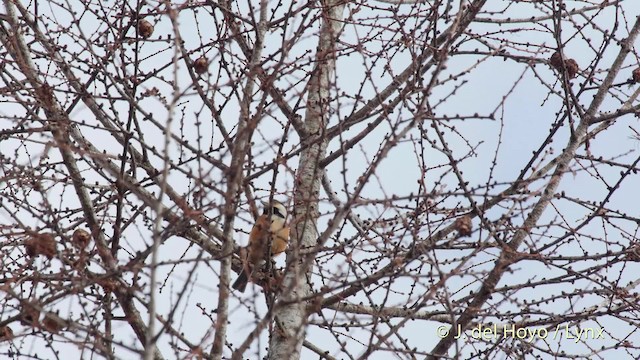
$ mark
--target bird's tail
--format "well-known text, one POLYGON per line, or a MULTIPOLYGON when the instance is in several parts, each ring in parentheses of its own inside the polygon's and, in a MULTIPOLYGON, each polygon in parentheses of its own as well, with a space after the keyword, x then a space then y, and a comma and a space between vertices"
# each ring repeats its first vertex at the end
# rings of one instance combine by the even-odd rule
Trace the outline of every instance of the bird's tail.
POLYGON ((244 293, 245 290, 248 282, 248 276, 246 270, 243 270, 239 275, 232 285, 232 288, 241 292, 244 293))

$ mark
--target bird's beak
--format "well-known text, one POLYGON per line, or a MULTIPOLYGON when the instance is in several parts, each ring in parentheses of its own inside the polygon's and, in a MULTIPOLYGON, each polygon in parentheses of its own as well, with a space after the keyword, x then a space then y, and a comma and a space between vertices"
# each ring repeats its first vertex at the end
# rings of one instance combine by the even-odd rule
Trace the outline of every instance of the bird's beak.
POLYGON ((264 208, 268 208, 269 204, 268 202, 262 201, 261 202, 261 203, 264 208))

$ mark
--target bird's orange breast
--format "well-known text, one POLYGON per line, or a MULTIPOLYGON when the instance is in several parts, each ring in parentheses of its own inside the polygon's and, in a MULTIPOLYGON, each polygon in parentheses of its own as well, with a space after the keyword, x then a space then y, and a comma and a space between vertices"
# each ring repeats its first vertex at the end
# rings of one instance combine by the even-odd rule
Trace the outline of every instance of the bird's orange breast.
POLYGON ((261 215, 257 220, 250 233, 249 256, 250 262, 254 264, 265 259, 269 244, 271 242, 271 255, 273 256, 283 252, 287 247, 289 235, 289 227, 285 226, 283 227, 271 221, 267 215, 261 215))
POLYGON ((277 230, 273 234, 273 241, 271 245, 271 252, 273 256, 281 253, 285 251, 288 243, 290 228, 286 226, 277 230))

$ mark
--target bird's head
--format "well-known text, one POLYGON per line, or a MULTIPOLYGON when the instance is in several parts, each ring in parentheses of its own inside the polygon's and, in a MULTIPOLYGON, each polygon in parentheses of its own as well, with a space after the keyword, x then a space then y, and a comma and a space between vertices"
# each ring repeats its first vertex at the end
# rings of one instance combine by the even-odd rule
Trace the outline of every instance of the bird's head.
POLYGON ((285 219, 287 215, 287 211, 285 206, 280 202, 274 199, 272 203, 264 202, 263 200, 262 204, 264 207, 264 211, 263 213, 267 215, 271 215, 272 218, 279 218, 283 220, 285 219))

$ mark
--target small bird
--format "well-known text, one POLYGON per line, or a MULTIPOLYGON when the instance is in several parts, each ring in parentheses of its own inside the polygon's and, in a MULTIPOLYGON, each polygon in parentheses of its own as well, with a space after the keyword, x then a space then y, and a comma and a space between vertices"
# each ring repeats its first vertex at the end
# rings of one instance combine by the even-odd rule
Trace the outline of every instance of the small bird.
POLYGON ((250 233, 249 242, 246 248, 246 259, 243 259, 243 270, 233 284, 232 288, 244 292, 247 284, 251 279, 255 271, 260 271, 268 259, 285 251, 288 243, 290 229, 285 223, 285 219, 287 215, 287 211, 284 205, 278 201, 274 200, 272 204, 262 202, 264 207, 263 214, 259 216, 250 233))

